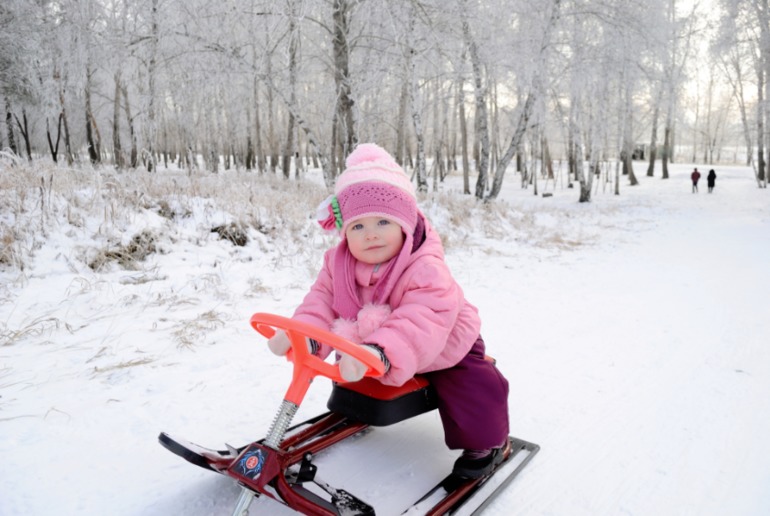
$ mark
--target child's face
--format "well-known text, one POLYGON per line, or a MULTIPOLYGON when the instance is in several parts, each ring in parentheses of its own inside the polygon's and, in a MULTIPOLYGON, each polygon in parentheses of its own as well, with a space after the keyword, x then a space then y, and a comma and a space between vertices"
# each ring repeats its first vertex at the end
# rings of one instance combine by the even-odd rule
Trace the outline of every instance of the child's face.
POLYGON ((345 231, 348 247, 352 255, 358 260, 368 264, 377 264, 386 262, 398 254, 402 248, 405 238, 399 224, 389 219, 378 216, 371 216, 359 219, 350 224, 345 231))

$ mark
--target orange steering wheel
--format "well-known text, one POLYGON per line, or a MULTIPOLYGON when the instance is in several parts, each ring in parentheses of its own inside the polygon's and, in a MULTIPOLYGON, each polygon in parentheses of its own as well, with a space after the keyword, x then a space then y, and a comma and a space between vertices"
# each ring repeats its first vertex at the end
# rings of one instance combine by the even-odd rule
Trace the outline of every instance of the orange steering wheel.
POLYGON ((299 406, 314 378, 319 375, 326 377, 336 382, 345 382, 341 375, 338 365, 327 363, 319 357, 310 353, 305 339, 309 338, 325 344, 340 352, 345 353, 358 360, 368 367, 364 376, 376 377, 384 374, 386 368, 379 358, 361 346, 328 331, 316 327, 310 324, 273 314, 263 313, 255 313, 250 320, 252 327, 261 334, 269 339, 275 335, 277 329, 284 330, 291 343, 291 348, 287 354, 287 359, 294 363, 293 378, 284 399, 299 406))

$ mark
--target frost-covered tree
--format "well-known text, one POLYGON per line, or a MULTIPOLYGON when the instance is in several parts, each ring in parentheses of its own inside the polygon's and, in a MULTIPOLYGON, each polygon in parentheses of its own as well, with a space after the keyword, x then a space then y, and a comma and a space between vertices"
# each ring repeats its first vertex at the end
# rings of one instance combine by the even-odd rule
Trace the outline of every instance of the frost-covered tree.
POLYGON ((767 108, 770 71, 770 7, 766 0, 720 0, 719 4, 725 15, 720 19, 712 52, 720 62, 737 103, 747 150, 747 161, 754 166, 758 185, 766 188, 768 174, 766 169, 768 160, 765 155, 765 150, 770 148, 767 142, 770 112, 767 108), (752 110, 750 98, 753 90, 756 101, 752 110), (756 156, 753 151, 753 142, 756 142, 756 156), (752 118, 754 125, 753 130, 751 125, 752 118))
POLYGON ((11 0, 0 5, 0 91, 4 112, 5 130, 9 149, 16 154, 21 154, 22 144, 31 160, 30 129, 24 114, 28 108, 37 104, 39 100, 38 77, 34 66, 40 47, 38 40, 40 33, 39 17, 34 4, 20 0, 11 0))
MULTIPOLYGON (((754 143, 748 94, 748 90, 752 87, 750 70, 756 57, 756 45, 752 38, 752 32, 749 26, 735 13, 730 13, 721 18, 717 28, 717 36, 712 43, 711 52, 717 65, 722 69, 723 75, 728 83, 739 110, 742 131, 746 150, 746 165, 754 165, 754 158, 753 153, 754 143)), ((735 4, 731 3, 728 7, 735 9, 735 4)))
MULTIPOLYGON (((621 164, 631 184, 635 181, 629 155, 642 135, 651 134, 650 176, 654 170, 658 139, 664 140, 663 178, 677 140, 694 139, 716 157, 730 124, 727 102, 704 82, 697 103, 683 96, 683 85, 692 71, 690 47, 707 33, 697 33, 695 10, 683 12, 677 0, 606 0, 600 3, 590 0, 409 0, 405 2, 365 2, 358 0, 163 0, 46 0, 35 2, 8 0, 0 8, 0 93, 2 142, 20 154, 62 156, 71 163, 84 159, 125 168, 143 167, 153 171, 175 161, 193 173, 239 167, 273 173, 301 172, 309 161, 322 169, 325 183, 331 188, 346 156, 358 141, 376 141, 391 151, 424 192, 431 172, 435 189, 461 156, 466 191, 470 194, 470 170, 476 170, 476 198, 495 200, 507 174, 520 173, 524 188, 537 181, 537 170, 548 177, 552 158, 569 162, 568 182, 580 182, 580 200, 590 200, 598 172, 621 164), (682 113, 686 109, 698 109, 697 124, 682 113)), ((732 6, 737 34, 719 55, 741 116, 745 142, 756 142, 758 177, 763 174, 766 139, 767 62, 762 29, 767 12, 764 0, 720 0, 732 6), (750 99, 755 90, 762 97, 758 103, 750 99)), ((605 185, 614 180, 616 193, 620 182, 604 174, 605 185)))

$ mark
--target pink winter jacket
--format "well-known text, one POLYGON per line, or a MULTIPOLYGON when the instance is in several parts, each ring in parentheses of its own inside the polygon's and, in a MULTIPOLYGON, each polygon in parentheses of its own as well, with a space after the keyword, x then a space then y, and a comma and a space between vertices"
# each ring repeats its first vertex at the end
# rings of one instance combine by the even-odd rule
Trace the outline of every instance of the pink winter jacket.
MULTIPOLYGON (((400 386, 416 374, 448 368, 456 364, 467 354, 479 335, 481 324, 477 309, 465 300, 462 290, 452 276, 444 260, 444 252, 439 236, 425 220, 426 239, 412 255, 405 270, 396 282, 388 300, 391 312, 381 325, 365 338, 365 342, 380 345, 390 362, 390 370, 379 380, 384 384, 400 386)), ((332 280, 334 253, 334 247, 325 253, 323 268, 311 289, 295 312, 293 318, 329 330, 339 316, 332 308, 332 280)))

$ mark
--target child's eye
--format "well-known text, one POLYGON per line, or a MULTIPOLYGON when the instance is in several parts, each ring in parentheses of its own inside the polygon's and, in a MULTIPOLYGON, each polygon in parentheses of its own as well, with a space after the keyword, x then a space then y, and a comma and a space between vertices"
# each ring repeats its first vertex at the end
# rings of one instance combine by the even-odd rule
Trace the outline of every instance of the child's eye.
POLYGON ((390 221, 386 219, 382 219, 377 223, 382 226, 389 225, 390 223, 390 221))
POLYGON ((359 223, 358 224, 354 224, 351 229, 354 230, 361 230, 363 227, 363 225, 359 223))

